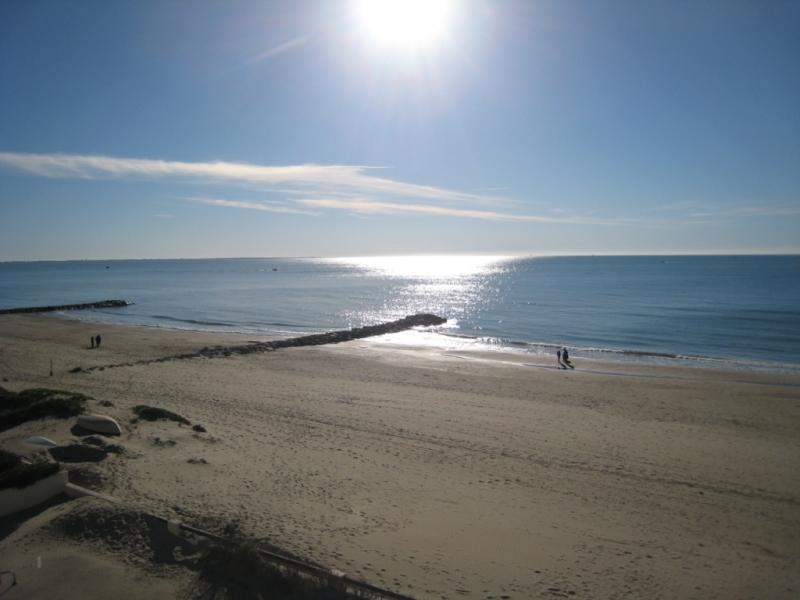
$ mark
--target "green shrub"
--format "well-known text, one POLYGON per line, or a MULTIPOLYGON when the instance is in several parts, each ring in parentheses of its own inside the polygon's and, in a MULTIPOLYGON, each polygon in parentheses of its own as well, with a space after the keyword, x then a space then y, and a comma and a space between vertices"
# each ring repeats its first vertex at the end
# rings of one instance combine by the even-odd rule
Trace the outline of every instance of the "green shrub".
POLYGON ((59 471, 60 467, 58 463, 52 462, 39 461, 29 464, 20 462, 16 465, 6 470, 0 471, 0 490, 11 488, 25 488, 59 471))
POLYGON ((42 388, 33 388, 16 393, 5 390, 0 395, 0 428, 9 428, 24 422, 47 417, 62 418, 67 418, 78 415, 84 412, 86 402, 89 398, 83 394, 42 388))
POLYGON ((139 418, 149 421, 164 420, 169 420, 185 424, 190 424, 189 420, 175 413, 165 409, 143 405, 137 405, 132 409, 139 418))
POLYGON ((352 600, 374 597, 370 595, 348 593, 342 583, 335 579, 320 579, 304 576, 286 569, 282 569, 269 563, 260 553, 253 542, 246 542, 234 545, 212 545, 206 552, 199 565, 200 596, 207 598, 227 597, 245 600, 264 598, 279 598, 283 600, 352 600))

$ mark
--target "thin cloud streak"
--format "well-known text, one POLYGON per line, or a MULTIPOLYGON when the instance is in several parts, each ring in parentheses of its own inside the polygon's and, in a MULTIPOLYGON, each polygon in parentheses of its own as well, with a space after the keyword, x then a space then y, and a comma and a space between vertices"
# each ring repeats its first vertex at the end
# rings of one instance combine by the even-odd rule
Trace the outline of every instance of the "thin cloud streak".
POLYGON ((492 202, 492 198, 431 186, 412 184, 367 174, 373 167, 350 165, 323 165, 311 164, 280 166, 264 166, 245 163, 218 162, 189 162, 126 158, 92 155, 6 153, 0 153, 0 165, 42 177, 94 179, 106 177, 119 178, 129 176, 136 177, 193 179, 203 181, 222 181, 253 184, 275 184, 328 190, 332 188, 345 188, 363 193, 369 193, 443 201, 492 202))
POLYGON ((691 201, 685 201, 664 205, 650 209, 654 212, 682 213, 689 218, 707 218, 712 217, 718 219, 730 218, 788 216, 800 215, 800 204, 787 203, 767 205, 758 204, 709 202, 691 201))
POLYGON ((800 206, 738 206, 733 208, 728 212, 732 216, 787 216, 800 215, 800 206))
POLYGON ((521 215, 484 210, 461 209, 438 206, 381 202, 364 199, 351 199, 347 200, 327 198, 311 198, 297 201, 306 206, 346 211, 361 215, 370 215, 381 214, 386 215, 409 214, 443 216, 499 221, 536 222, 543 223, 601 225, 644 225, 644 222, 631 219, 604 219, 581 217, 553 217, 537 215, 521 215))
MULTIPOLYGON (((509 203, 495 198, 435 187, 402 182, 372 175, 374 168, 354 165, 323 165, 313 164, 273 166, 226 162, 191 162, 125 158, 98 155, 36 154, 0 152, 0 166, 42 177, 92 179, 121 178, 170 179, 192 183, 243 184, 257 188, 264 186, 272 193, 280 193, 287 199, 283 203, 218 198, 192 197, 184 200, 207 205, 290 214, 320 215, 309 209, 340 210, 355 215, 423 215, 500 221, 584 225, 664 227, 675 225, 695 225, 705 223, 698 218, 709 218, 705 213, 682 219, 624 218, 561 214, 545 215, 527 215, 484 208, 489 205, 496 209, 509 203), (464 208, 464 204, 479 203, 483 208, 464 208)), ((748 216, 756 213, 739 206, 740 216, 748 216)), ((790 211, 782 214, 796 214, 791 206, 790 211)))
MULTIPOLYGON (((589 225, 656 225, 636 220, 626 219, 600 219, 588 217, 552 217, 536 215, 519 215, 494 211, 462 209, 428 205, 379 202, 366 199, 314 198, 307 198, 293 202, 304 206, 330 210, 339 210, 347 212, 354 216, 363 217, 375 215, 421 215, 451 217, 499 221, 536 222, 562 224, 589 225)), ((320 216, 322 212, 291 208, 283 204, 265 201, 233 200, 214 198, 191 197, 182 199, 190 202, 214 206, 281 213, 302 214, 312 216, 320 216)))
POLYGON ((312 216, 318 216, 319 212, 293 208, 284 205, 262 201, 251 201, 231 200, 215 198, 199 198, 193 197, 183 199, 193 203, 215 206, 244 209, 256 210, 268 212, 288 214, 298 214, 312 216))
POLYGON ((295 48, 306 44, 311 39, 312 35, 302 35, 274 47, 264 52, 253 57, 250 61, 252 63, 262 62, 263 61, 268 60, 295 48))

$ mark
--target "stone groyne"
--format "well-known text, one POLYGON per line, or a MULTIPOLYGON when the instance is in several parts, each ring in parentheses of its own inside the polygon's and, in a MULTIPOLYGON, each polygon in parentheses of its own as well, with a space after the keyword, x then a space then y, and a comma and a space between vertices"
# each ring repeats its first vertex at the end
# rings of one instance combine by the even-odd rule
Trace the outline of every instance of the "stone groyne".
POLYGON ((115 308, 127 306, 131 303, 125 300, 118 300, 113 299, 96 302, 64 305, 34 307, 27 307, 4 309, 0 309, 0 315, 7 314, 32 313, 61 311, 70 310, 79 310, 105 308, 115 308))
POLYGON ((194 352, 178 354, 154 359, 148 359, 131 362, 100 366, 89 367, 85 369, 77 367, 71 372, 86 372, 126 366, 142 365, 197 358, 216 358, 272 351, 284 348, 339 343, 374 336, 403 331, 415 327, 440 325, 446 323, 447 319, 431 314, 416 314, 394 321, 376 325, 336 331, 293 338, 227 346, 208 346, 194 352))

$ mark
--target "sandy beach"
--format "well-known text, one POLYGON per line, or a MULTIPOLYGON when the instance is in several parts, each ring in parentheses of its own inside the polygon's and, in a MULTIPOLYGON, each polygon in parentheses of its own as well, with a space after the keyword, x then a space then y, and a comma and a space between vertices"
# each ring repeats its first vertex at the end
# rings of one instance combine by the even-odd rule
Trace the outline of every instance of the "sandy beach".
MULTIPOLYGON (((233 525, 242 533, 372 584, 420 598, 795 598, 800 591, 800 376, 576 361, 576 371, 555 370, 553 360, 512 353, 453 353, 431 348, 393 346, 369 340, 224 358, 185 360, 76 373, 68 370, 175 354, 214 344, 240 343, 262 338, 90 324, 48 316, 0 316, 0 385, 12 390, 46 386, 84 393, 114 406, 89 408, 117 418, 124 430, 118 441, 128 452, 85 467, 95 489, 119 498, 125 506, 220 532, 233 525), (173 422, 131 422, 138 403, 169 409, 206 428, 205 434, 173 422), (102 348, 89 349, 89 336, 102 333, 102 348)), ((114 581, 148 582, 126 588, 131 597, 182 593, 189 580, 173 573, 150 577, 147 564, 53 535, 32 520, 0 539, 1 567, 54 585, 68 571, 107 573, 114 581), (36 559, 61 568, 36 570, 36 559)), ((71 422, 47 419, 0 432, 0 445, 15 449, 29 435, 44 435, 64 444, 72 439, 71 422)), ((103 595, 88 576, 72 592, 103 595)), ((47 510, 64 512, 86 501, 72 501, 47 510)), ((22 582, 8 597, 30 597, 22 582)))

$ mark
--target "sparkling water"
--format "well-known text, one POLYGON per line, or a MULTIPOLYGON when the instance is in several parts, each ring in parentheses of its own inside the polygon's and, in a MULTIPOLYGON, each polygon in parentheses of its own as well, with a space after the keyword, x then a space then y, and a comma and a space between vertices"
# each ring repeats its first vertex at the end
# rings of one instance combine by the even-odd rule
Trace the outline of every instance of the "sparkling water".
POLYGON ((448 348, 503 349, 552 354, 560 346, 568 346, 574 356, 800 371, 800 256, 549 257, 399 256, 389 257, 314 259, 261 258, 251 259, 91 261, 0 263, 0 308, 89 302, 118 297, 135 303, 127 308, 70 312, 68 316, 92 321, 173 328, 288 336, 373 324, 420 312, 431 312, 449 318, 448 324, 435 330, 388 336, 388 341, 433 344, 448 348))

